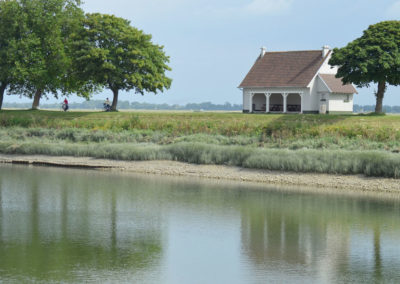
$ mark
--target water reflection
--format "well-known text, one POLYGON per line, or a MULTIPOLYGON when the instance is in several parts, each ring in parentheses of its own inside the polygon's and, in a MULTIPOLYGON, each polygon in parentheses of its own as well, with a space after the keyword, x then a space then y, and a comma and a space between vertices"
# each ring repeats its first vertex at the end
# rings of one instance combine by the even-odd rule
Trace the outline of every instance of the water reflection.
POLYGON ((135 197, 114 188, 112 180, 107 179, 95 181, 88 180, 86 176, 75 176, 69 171, 47 176, 37 175, 44 171, 22 171, 24 175, 21 179, 20 172, 7 168, 2 170, 0 186, 1 201, 0 220, 0 272, 3 277, 15 280, 33 279, 38 280, 60 280, 73 282, 82 279, 90 279, 96 270, 98 274, 128 270, 131 275, 146 268, 159 260, 162 253, 161 234, 159 216, 148 210, 141 210, 144 204, 137 204, 135 197))
POLYGON ((332 196, 322 196, 314 197, 303 194, 292 194, 275 192, 267 195, 256 193, 242 205, 242 248, 244 253, 254 265, 257 272, 269 270, 273 267, 277 270, 272 273, 305 274, 312 275, 328 282, 333 282, 338 280, 359 282, 361 278, 368 282, 378 282, 399 279, 399 272, 394 268, 400 265, 400 250, 397 244, 400 240, 399 206, 397 202, 385 202, 367 199, 332 196), (398 256, 385 262, 382 246, 390 250, 398 256), (381 239, 382 231, 386 235, 384 244, 381 239))
POLYGON ((336 282, 400 282, 400 250, 400 202, 396 200, 383 200, 361 197, 292 193, 288 191, 260 190, 243 185, 222 185, 177 179, 146 177, 131 177, 114 173, 57 169, 0 166, 0 282, 122 282, 153 283, 197 283, 336 282))

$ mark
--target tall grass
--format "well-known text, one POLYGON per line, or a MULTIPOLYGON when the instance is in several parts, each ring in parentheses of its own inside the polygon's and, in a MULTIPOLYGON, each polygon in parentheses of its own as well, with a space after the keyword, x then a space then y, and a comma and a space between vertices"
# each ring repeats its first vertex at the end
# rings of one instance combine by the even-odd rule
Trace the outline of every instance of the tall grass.
POLYGON ((363 174, 368 176, 400 178, 400 155, 379 151, 375 151, 309 150, 266 149, 243 147, 245 146, 222 146, 199 143, 179 143, 163 146, 151 144, 147 145, 129 144, 78 144, 74 143, 58 144, 52 144, 17 142, 0 142, 0 153, 7 154, 37 154, 57 156, 64 155, 81 157, 86 156, 100 158, 135 161, 140 160, 172 160, 200 164, 210 164, 239 166, 248 168, 302 172, 311 172, 341 174, 363 174))
POLYGON ((31 128, 10 127, 8 128, 0 128, 0 141, 38 141, 46 143, 60 143, 64 142, 83 143, 150 143, 162 145, 185 142, 190 143, 200 143, 214 145, 236 145, 263 148, 274 148, 295 150, 308 149, 328 149, 337 150, 341 149, 350 150, 379 150, 392 151, 396 152, 400 151, 400 140, 396 140, 385 142, 372 141, 368 139, 363 139, 358 137, 350 138, 330 136, 310 138, 298 138, 278 139, 261 135, 247 135, 227 136, 214 134, 206 134, 202 133, 187 135, 174 135, 166 132, 145 130, 123 130, 118 132, 107 130, 98 130, 94 131, 86 129, 67 128, 65 129, 31 128))

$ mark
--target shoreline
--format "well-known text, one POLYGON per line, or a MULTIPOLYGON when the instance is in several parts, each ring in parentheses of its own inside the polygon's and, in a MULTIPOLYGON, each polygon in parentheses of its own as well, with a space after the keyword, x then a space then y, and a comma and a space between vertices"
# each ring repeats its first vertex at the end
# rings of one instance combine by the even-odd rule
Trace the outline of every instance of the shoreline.
POLYGON ((362 175, 339 175, 312 173, 303 173, 272 171, 242 168, 238 167, 221 165, 202 165, 171 161, 127 161, 98 159, 86 157, 53 156, 31 155, 6 155, 0 154, 0 164, 20 164, 36 166, 44 166, 74 168, 114 171, 118 171, 128 173, 149 174, 165 176, 178 176, 190 178, 198 178, 212 180, 224 180, 232 182, 249 183, 263 185, 268 185, 309 187, 314 189, 330 189, 338 192, 351 191, 383 193, 400 193, 400 184, 399 180, 387 178, 366 177, 362 175))

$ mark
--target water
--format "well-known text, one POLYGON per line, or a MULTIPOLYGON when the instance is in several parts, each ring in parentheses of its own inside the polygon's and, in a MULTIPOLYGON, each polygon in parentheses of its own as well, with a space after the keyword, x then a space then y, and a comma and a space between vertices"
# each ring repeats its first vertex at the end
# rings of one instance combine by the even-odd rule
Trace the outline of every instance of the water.
POLYGON ((289 283, 400 282, 400 201, 395 198, 391 199, 298 193, 272 189, 264 190, 244 185, 225 185, 171 178, 134 176, 114 173, 65 169, 37 168, 18 166, 0 166, 0 282, 22 283, 27 282, 100 283, 289 283))

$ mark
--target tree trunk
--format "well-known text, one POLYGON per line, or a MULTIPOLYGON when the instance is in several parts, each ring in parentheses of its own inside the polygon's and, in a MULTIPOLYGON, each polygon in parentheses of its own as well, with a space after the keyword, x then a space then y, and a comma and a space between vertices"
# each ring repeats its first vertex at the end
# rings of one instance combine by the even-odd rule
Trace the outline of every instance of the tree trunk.
POLYGON ((379 114, 383 112, 383 100, 386 89, 386 82, 384 81, 380 81, 378 84, 378 90, 376 94, 376 104, 375 113, 379 114))
POLYGON ((33 102, 32 106, 32 110, 37 110, 39 106, 40 100, 42 94, 42 90, 38 89, 37 89, 36 93, 35 93, 33 102))
POLYGON ((3 99, 4 99, 4 95, 7 85, 8 84, 2 83, 0 86, 0 110, 2 109, 3 99))
POLYGON ((119 90, 117 89, 112 90, 113 92, 113 100, 111 108, 111 111, 117 111, 118 96, 119 90))

